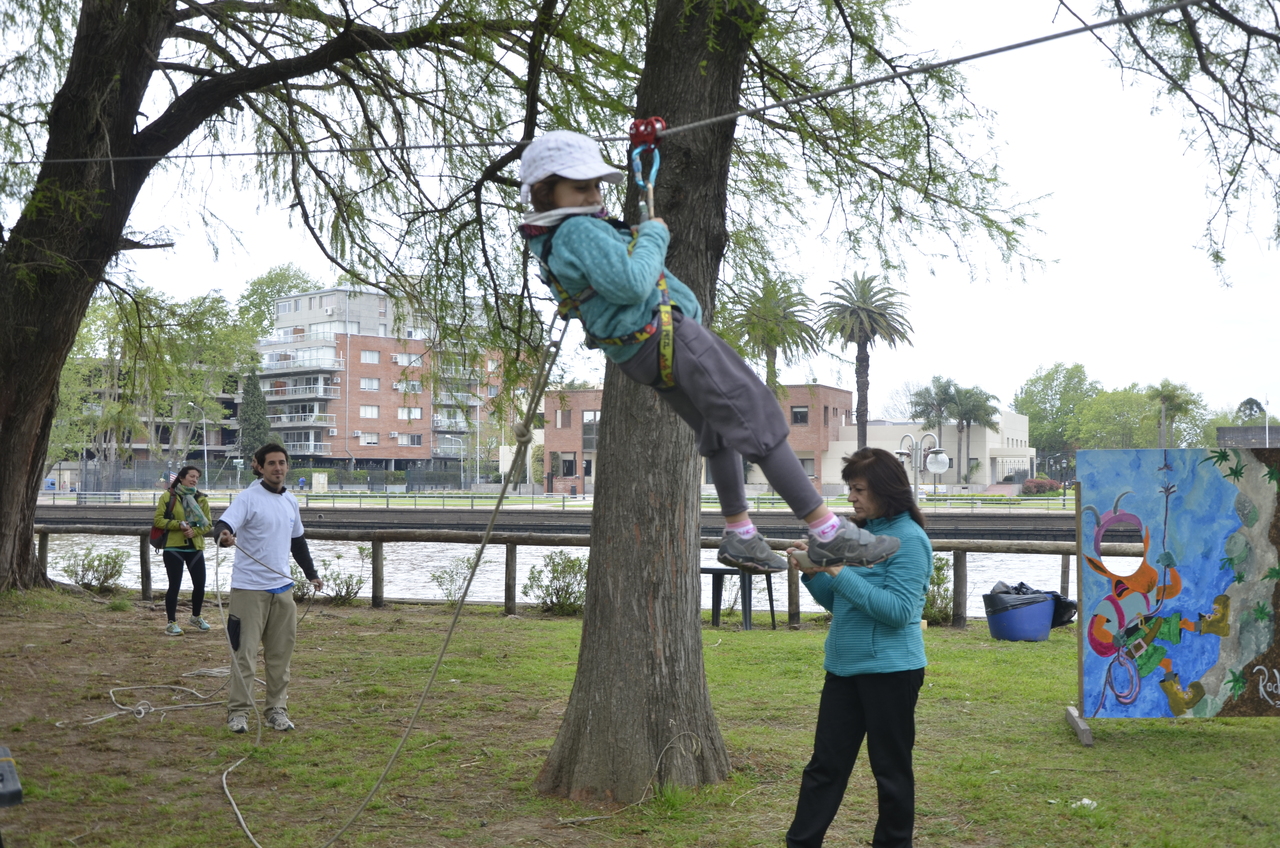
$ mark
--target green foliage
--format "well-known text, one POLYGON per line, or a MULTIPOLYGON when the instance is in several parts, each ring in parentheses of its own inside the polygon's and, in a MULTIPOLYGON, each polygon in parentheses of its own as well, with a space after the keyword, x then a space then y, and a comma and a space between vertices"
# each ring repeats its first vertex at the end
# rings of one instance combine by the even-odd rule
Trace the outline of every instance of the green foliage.
POLYGON ((325 591, 329 594, 331 603, 336 606, 348 606, 354 603, 366 582, 366 578, 360 574, 352 574, 346 573, 335 567, 330 567, 328 562, 324 562, 322 573, 325 586, 325 591))
POLYGON ((1022 386, 1015 395, 1012 406, 1015 411, 1028 417, 1030 445, 1043 453, 1061 452, 1071 447, 1068 431, 1079 405, 1103 391, 1100 383, 1088 379, 1084 366, 1077 363, 1068 366, 1060 361, 1047 369, 1040 367, 1022 386))
POLYGON ((455 557, 432 569, 430 579, 441 591, 447 606, 454 607, 460 601, 475 560, 474 555, 469 557, 455 557))
POLYGON ((242 400, 239 410, 240 436, 239 434, 241 455, 245 462, 245 468, 249 467, 250 459, 255 451, 272 440, 265 399, 260 386, 259 377, 251 371, 242 381, 242 400))
POLYGON ((950 583, 950 574, 952 566, 951 557, 935 554, 922 616, 931 625, 951 624, 953 617, 953 594, 950 583))
POLYGON ((588 558, 571 555, 564 551, 554 551, 544 556, 543 566, 531 566, 526 583, 520 588, 523 596, 532 598, 544 611, 555 615, 572 616, 582 612, 585 600, 588 558))
POLYGON ((1041 479, 1037 478, 1024 481, 1022 485, 1022 494, 1033 496, 1061 492, 1062 486, 1059 481, 1048 479, 1041 479))
POLYGON ((114 612, 121 612, 130 610, 132 606, 131 602, 123 598, 115 598, 108 603, 107 608, 114 612))
MULTIPOLYGON (((1145 391, 1147 397, 1155 406, 1161 418, 1158 422, 1163 429, 1164 444, 1168 447, 1182 446, 1186 447, 1200 446, 1191 441, 1191 437, 1199 438, 1201 427, 1193 427, 1191 433, 1183 433, 1181 439, 1174 435, 1178 423, 1193 415, 1203 417, 1205 409, 1201 396, 1193 392, 1184 384, 1176 384, 1166 378, 1158 385, 1148 386, 1145 391)), ((1208 445, 1202 445, 1206 447, 1216 444, 1216 440, 1208 445)))
POLYGON ((931 430, 939 428, 949 420, 954 407, 955 393, 957 386, 954 380, 935 375, 929 385, 920 388, 913 392, 910 398, 910 416, 922 422, 924 429, 931 430))
POLYGON ((992 401, 998 401, 997 397, 977 386, 967 388, 956 386, 953 393, 953 400, 951 413, 957 424, 957 438, 964 436, 965 453, 960 454, 958 444, 957 467, 968 469, 963 474, 964 481, 968 482, 973 472, 971 446, 972 430, 976 427, 998 432, 999 426, 997 419, 999 411, 992 401), (959 460, 964 456, 970 457, 962 464, 959 460))
POLYGON ((119 588, 118 582, 123 574, 128 554, 122 550, 111 550, 99 552, 95 547, 91 546, 83 550, 68 556, 60 565, 60 570, 72 582, 88 590, 100 593, 110 593, 119 588))
POLYGON ((803 281, 798 277, 774 271, 761 253, 743 250, 735 280, 724 285, 715 314, 715 329, 745 360, 765 363, 765 384, 776 394, 782 390, 778 377, 779 355, 785 364, 791 365, 804 360, 821 350, 822 346, 810 300, 803 292, 803 281))
POLYGON ((274 266, 262 275, 248 282, 244 291, 237 302, 237 319, 256 339, 270 336, 276 321, 276 299, 289 295, 322 289, 323 285, 292 263, 274 266))
POLYGON ((1125 388, 1112 391, 1101 391, 1077 406, 1075 418, 1068 424, 1067 437, 1070 442, 1083 449, 1114 449, 1155 448, 1158 442, 1159 409, 1135 383, 1125 388))
POLYGON ((229 303, 215 292, 179 302, 150 289, 135 289, 126 297, 114 289, 93 299, 60 375, 59 400, 47 463, 74 457, 87 447, 99 457, 112 462, 126 457, 130 442, 146 442, 154 457, 179 460, 205 436, 204 422, 215 428, 225 415, 219 397, 228 378, 257 361, 253 335, 237 324, 229 303))
MULTIPOLYGON (((341 567, 342 554, 337 554, 333 563, 328 560, 321 560, 319 573, 324 585, 323 592, 329 596, 329 602, 335 606, 350 606, 356 601, 359 593, 367 582, 363 575, 370 551, 367 546, 358 546, 357 549, 362 563, 357 574, 346 573, 341 567)), ((298 589, 295 584, 295 594, 298 589)))
MULTIPOLYGON (((296 562, 290 561, 290 570, 293 583, 292 593, 296 603, 304 603, 315 594, 315 589, 296 562)), ((322 561, 322 566, 327 565, 327 561, 322 561)))

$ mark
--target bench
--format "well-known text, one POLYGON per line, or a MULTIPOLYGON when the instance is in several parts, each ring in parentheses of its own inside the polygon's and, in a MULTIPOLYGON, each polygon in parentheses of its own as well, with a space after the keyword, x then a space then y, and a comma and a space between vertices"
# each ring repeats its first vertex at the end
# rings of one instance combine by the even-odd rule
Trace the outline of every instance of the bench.
MULTIPOLYGON (((753 576, 737 568, 725 567, 701 567, 701 574, 712 575, 712 626, 719 626, 722 602, 724 579, 726 575, 737 575, 742 583, 740 593, 742 610, 743 630, 752 630, 752 600, 751 581, 753 576)), ((776 618, 772 585, 772 574, 765 575, 772 629, 776 630, 776 618)))

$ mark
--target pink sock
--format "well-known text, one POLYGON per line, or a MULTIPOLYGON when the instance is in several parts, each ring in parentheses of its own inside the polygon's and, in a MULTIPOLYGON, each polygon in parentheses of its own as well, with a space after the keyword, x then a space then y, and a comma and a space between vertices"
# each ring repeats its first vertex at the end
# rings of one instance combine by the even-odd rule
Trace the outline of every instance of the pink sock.
POLYGON ((820 541, 827 542, 834 538, 840 526, 840 521, 838 516, 834 513, 828 513, 827 516, 814 522, 809 523, 810 530, 820 541))
POLYGON ((725 534, 731 531, 736 532, 744 539, 749 539, 757 533, 754 523, 749 519, 738 522, 728 522, 725 526, 725 534))

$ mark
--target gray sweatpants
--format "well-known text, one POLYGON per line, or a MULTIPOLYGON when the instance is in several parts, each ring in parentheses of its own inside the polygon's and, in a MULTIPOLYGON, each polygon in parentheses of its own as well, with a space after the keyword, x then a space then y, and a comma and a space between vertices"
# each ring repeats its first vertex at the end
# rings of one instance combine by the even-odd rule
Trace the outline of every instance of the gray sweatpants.
MULTIPOLYGON (((789 428, 777 399, 737 353, 712 332, 674 310, 674 374, 676 386, 658 393, 698 435, 698 450, 707 460, 724 516, 748 510, 742 457, 759 466, 764 476, 800 519, 824 503, 788 443, 789 428)), ((638 382, 655 386, 660 380, 658 369, 658 334, 646 340, 632 358, 618 365, 625 375, 638 382)))

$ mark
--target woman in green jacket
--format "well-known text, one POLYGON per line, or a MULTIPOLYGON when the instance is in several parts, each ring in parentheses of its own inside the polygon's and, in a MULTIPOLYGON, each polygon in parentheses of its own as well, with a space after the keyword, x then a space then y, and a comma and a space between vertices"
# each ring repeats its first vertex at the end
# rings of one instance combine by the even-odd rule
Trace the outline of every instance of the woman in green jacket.
POLYGON ((197 489, 202 472, 195 466, 184 466, 158 501, 153 523, 155 527, 168 531, 163 552, 163 559, 169 581, 165 599, 167 619, 166 635, 181 636, 183 631, 176 622, 176 609, 184 568, 190 573, 192 581, 192 614, 189 620, 191 625, 202 631, 208 631, 210 627, 201 616, 206 572, 203 552, 205 535, 209 534, 212 524, 208 497, 197 489))
MULTIPOLYGON (((884 562, 862 568, 849 565, 813 566, 805 555, 791 558, 811 596, 833 614, 825 645, 825 681, 820 700, 812 759, 804 770, 795 816, 786 838, 787 848, 819 848, 838 809, 864 738, 878 793, 878 818, 871 844, 877 848, 908 848, 912 845, 915 795, 912 756, 915 734, 914 713, 926 663, 920 622, 932 567, 932 549, 906 473, 896 456, 879 448, 865 448, 846 458, 842 473, 855 514, 854 523, 878 536, 894 536, 900 540, 899 550, 884 562)), ((802 542, 792 552, 806 550, 802 542)))

